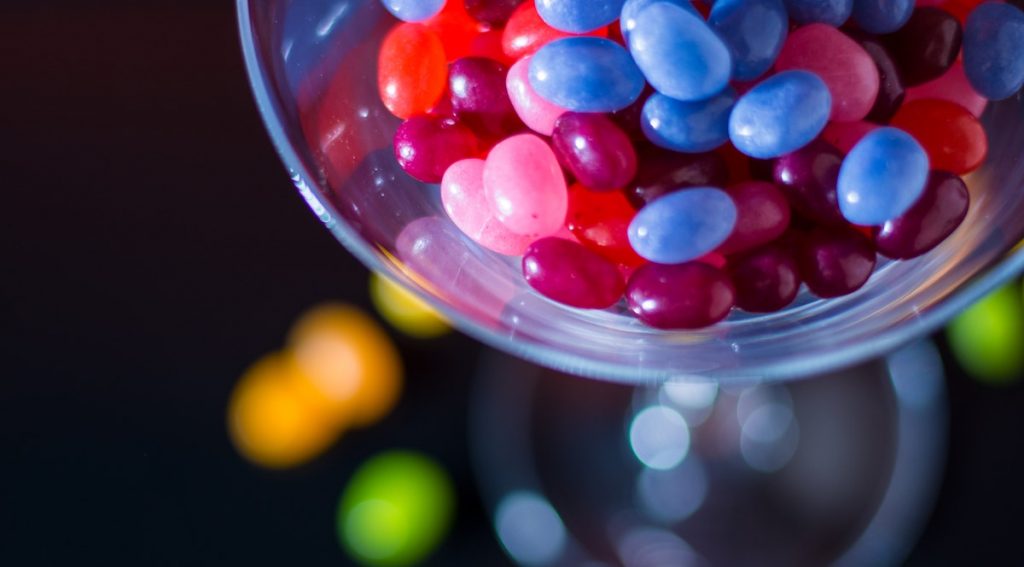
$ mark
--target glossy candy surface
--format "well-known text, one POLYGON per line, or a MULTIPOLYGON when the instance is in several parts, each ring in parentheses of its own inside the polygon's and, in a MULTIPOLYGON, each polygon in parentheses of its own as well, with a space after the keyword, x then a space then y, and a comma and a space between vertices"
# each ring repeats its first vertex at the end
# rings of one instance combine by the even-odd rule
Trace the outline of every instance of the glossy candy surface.
POLYGON ((637 175, 625 191, 628 201, 637 209, 666 194, 690 187, 706 186, 717 187, 724 186, 730 178, 726 163, 718 153, 681 154, 651 146, 639 146, 638 151, 639 158, 637 175))
POLYGON ((836 148, 820 139, 797 151, 781 157, 773 162, 773 172, 776 185, 783 190, 795 212, 807 219, 820 224, 829 225, 843 225, 845 221, 839 208, 836 187, 839 171, 844 157, 836 148))
POLYGON ((488 156, 483 175, 485 193, 498 219, 514 232, 521 234, 543 236, 554 234, 563 226, 567 209, 567 189, 562 171, 552 151, 546 142, 532 134, 520 134, 506 139, 496 145, 488 156))
POLYGON ((963 61, 967 77, 976 91, 990 100, 1000 100, 1010 97, 1024 86, 1024 56, 1020 53, 1024 42, 1024 11, 1013 6, 989 2, 981 5, 972 12, 965 25, 963 44, 963 61))
POLYGON ((772 244, 731 259, 728 268, 736 293, 736 306, 746 311, 759 313, 777 311, 792 303, 799 291, 801 281, 796 261, 788 247, 772 244))
POLYGON ((493 137, 508 135, 522 129, 523 126, 510 100, 506 86, 507 69, 497 61, 479 57, 466 57, 455 61, 449 66, 448 85, 452 108, 459 120, 482 136, 493 137))
POLYGON ((486 197, 483 183, 484 161, 479 159, 467 159, 455 163, 447 169, 441 183, 441 199, 445 210, 452 222, 465 234, 484 247, 499 253, 509 255, 521 255, 532 241, 536 240, 537 235, 525 235, 514 233, 498 220, 486 197))
POLYGON ((968 212, 970 197, 966 186, 960 178, 950 173, 941 171, 933 171, 921 197, 908 211, 899 217, 885 223, 875 236, 876 247, 881 254, 894 259, 907 259, 919 256, 932 249, 952 234, 961 223, 968 212))
MULTIPOLYGON (((523 0, 464 0, 464 4, 466 11, 470 16, 479 21, 494 26, 499 26, 506 23, 518 6, 523 3, 523 0)), ((459 0, 451 0, 450 1, 456 2, 459 0)))
POLYGON ((733 79, 743 81, 756 79, 770 69, 781 49, 788 33, 789 22, 786 9, 781 0, 717 0, 713 5, 707 23, 722 39, 731 51, 733 66, 733 79))
POLYGON ((636 26, 630 33, 628 42, 630 52, 649 83, 659 92, 667 96, 684 101, 704 100, 720 92, 726 85, 731 75, 732 63, 729 50, 701 18, 690 11, 672 3, 654 3, 641 10, 636 17, 636 26))
POLYGON ((974 170, 982 164, 988 152, 987 136, 982 126, 976 117, 960 105, 943 100, 918 100, 904 104, 892 121, 892 125, 902 129, 914 136, 924 148, 928 155, 933 169, 945 170, 961 175, 974 170))
POLYGON ((981 117, 989 101, 974 90, 967 78, 962 62, 956 61, 949 70, 940 77, 932 81, 908 89, 905 100, 908 103, 915 100, 928 99, 945 100, 956 103, 970 111, 975 117, 981 117))
POLYGON ((579 112, 610 112, 627 107, 639 97, 644 88, 644 79, 633 60, 623 47, 610 40, 590 37, 572 37, 554 41, 541 48, 533 57, 529 65, 529 81, 536 92, 543 98, 560 107, 579 112))
POLYGON ((427 183, 439 183, 447 168, 457 161, 475 156, 478 150, 477 140, 472 131, 455 119, 448 116, 425 116, 413 116, 401 124, 396 131, 394 138, 394 155, 402 169, 417 180, 427 183))
POLYGON ((566 112, 565 109, 547 101, 535 92, 528 79, 529 66, 532 56, 526 56, 515 63, 510 69, 506 78, 506 88, 513 107, 520 119, 531 129, 541 134, 548 136, 552 134, 557 118, 566 112))
POLYGON ((880 125, 872 122, 862 121, 855 122, 830 122, 826 127, 822 134, 821 138, 834 146, 843 154, 847 153, 865 136, 871 132, 881 127, 880 125))
POLYGON ((630 266, 637 266, 645 262, 631 247, 628 236, 628 228, 636 212, 621 192, 593 192, 578 183, 569 188, 569 208, 565 224, 574 237, 583 245, 615 263, 630 266))
POLYGON ((634 250, 641 256, 650 261, 665 264, 676 264, 699 258, 721 245, 732 234, 737 218, 737 211, 733 200, 723 190, 707 187, 698 187, 671 193, 651 202, 639 211, 629 226, 629 240, 634 250))
POLYGON ((450 0, 437 15, 423 22, 424 26, 437 35, 443 45, 446 57, 449 62, 470 55, 473 41, 485 29, 482 25, 467 14, 461 1, 456 0, 450 0))
POLYGON ((624 289, 624 282, 616 266, 598 254, 575 242, 554 237, 539 239, 529 246, 523 256, 522 267, 524 276, 528 284, 543 295, 555 301, 575 307, 600 309, 609 307, 621 299, 624 289))
POLYGON ((549 25, 558 30, 570 33, 587 33, 612 23, 618 18, 623 8, 624 0, 536 0, 536 9, 541 18, 549 25))
POLYGON ((737 98, 735 91, 728 87, 722 92, 704 101, 685 102, 676 100, 656 92, 649 97, 643 108, 641 125, 646 138, 656 145, 679 152, 696 153, 709 151, 720 146, 729 140, 729 117, 737 98))
POLYGON ((430 18, 440 12, 445 5, 446 0, 382 0, 382 3, 387 10, 398 19, 408 22, 421 22, 430 18))
POLYGON ((905 99, 906 93, 906 87, 904 83, 901 70, 888 49, 879 38, 864 34, 853 37, 875 63, 879 77, 879 89, 874 103, 865 120, 882 124, 888 123, 905 99))
POLYGON ((624 39, 628 42, 629 35, 636 26, 636 19, 639 13, 652 4, 659 2, 667 2, 681 7, 691 12, 696 15, 699 15, 691 0, 627 0, 623 5, 620 17, 620 32, 624 39))
POLYGON ((700 262, 689 262, 677 265, 649 264, 642 266, 633 273, 626 287, 626 297, 629 308, 639 320, 655 328, 668 329, 694 329, 708 326, 725 318, 733 307, 735 299, 735 290, 728 276, 719 269, 700 262))
POLYGON ((730 254, 746 251, 768 243, 780 237, 788 228, 790 221, 790 207, 784 194, 773 184, 761 181, 749 181, 729 187, 725 191, 733 200, 737 210, 737 218, 733 232, 718 248, 719 253, 730 254))
POLYGON ((566 167, 579 182, 593 190, 612 190, 624 187, 636 175, 637 157, 630 139, 612 120, 602 114, 567 112, 556 121, 551 140, 552 147, 561 164, 566 167))
POLYGON ((915 5, 914 0, 854 0, 853 5, 852 19, 865 31, 875 34, 885 34, 894 32, 905 24, 910 17, 915 5))
MULTIPOLYGON (((572 36, 551 27, 543 21, 537 11, 533 0, 527 0, 514 10, 507 22, 503 32, 502 43, 505 54, 514 59, 535 53, 541 47, 554 40, 572 36)), ((587 34, 598 37, 603 37, 607 35, 607 30, 602 28, 587 34)))
POLYGON ((851 228, 818 228, 799 236, 796 255, 801 277, 812 293, 823 298, 837 297, 851 293, 862 287, 869 278, 875 266, 876 256, 872 243, 861 233, 851 228))
POLYGON ((948 70, 959 55, 962 41, 962 31, 959 21, 951 14, 938 8, 922 7, 914 10, 912 15, 905 25, 895 32, 885 38, 890 52, 899 65, 906 85, 912 86, 938 78, 948 70))
POLYGON ((806 71, 783 71, 765 80, 749 91, 738 100, 730 117, 730 138, 735 147, 748 156, 763 159, 777 157, 794 151, 806 145, 820 133, 828 121, 832 106, 832 99, 827 86, 817 75, 806 71))
POLYGON ((822 23, 835 27, 839 26, 846 22, 852 12, 854 0, 785 0, 785 5, 790 18, 794 21, 801 24, 822 23))
POLYGON ((400 118, 407 118, 413 115, 425 113, 437 103, 446 88, 447 78, 447 62, 442 44, 439 38, 427 28, 418 24, 403 23, 394 27, 384 40, 380 49, 378 61, 378 87, 382 102, 392 113, 400 118))
POLYGON ((923 147, 909 134, 896 128, 885 127, 874 131, 863 138, 847 155, 840 169, 837 186, 840 209, 847 220, 858 225, 878 225, 901 216, 916 202, 923 192, 929 173, 929 159, 923 147))

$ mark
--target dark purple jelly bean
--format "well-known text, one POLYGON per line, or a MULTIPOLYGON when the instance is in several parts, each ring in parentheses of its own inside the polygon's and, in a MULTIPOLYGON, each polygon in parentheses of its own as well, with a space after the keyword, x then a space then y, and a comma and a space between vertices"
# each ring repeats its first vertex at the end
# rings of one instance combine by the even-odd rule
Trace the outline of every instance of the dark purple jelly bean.
POLYGON ((784 194, 773 184, 760 181, 750 181, 737 184, 726 189, 726 193, 733 199, 737 210, 737 219, 732 233, 726 241, 720 245, 717 251, 723 254, 732 254, 752 249, 775 240, 785 232, 790 222, 790 206, 784 194))
POLYGON ((648 84, 642 93, 635 102, 623 109, 613 112, 608 115, 633 141, 646 141, 647 138, 642 129, 642 116, 643 108, 648 98, 655 91, 648 84))
POLYGON ((515 10, 525 0, 465 0, 464 4, 467 13, 476 20, 491 25, 499 26, 504 24, 515 10))
POLYGON ((482 137, 503 137, 523 129, 524 127, 511 102, 506 85, 507 67, 496 61, 482 57, 466 57, 454 61, 449 68, 448 84, 453 111, 458 118, 482 137))
POLYGON ((749 158, 748 168, 752 179, 760 181, 770 182, 770 183, 774 182, 774 174, 773 170, 774 164, 774 160, 764 160, 753 158, 749 158))
POLYGON ((906 24, 900 29, 886 37, 886 42, 893 57, 901 69, 906 86, 915 86, 940 77, 953 65, 960 51, 963 35, 960 23, 955 16, 944 10, 933 7, 916 8, 906 24))
POLYGON ((556 120, 551 139, 551 145, 560 163, 583 185, 593 190, 614 190, 623 188, 633 179, 637 170, 637 157, 631 140, 614 122, 602 114, 567 112, 556 120))
POLYGON ((815 295, 824 298, 836 297, 848 294, 860 288, 869 278, 875 266, 876 256, 873 244, 867 237, 852 228, 846 227, 819 227, 799 236, 796 248, 797 261, 801 278, 815 295))
POLYGON ((839 208, 836 189, 839 170, 843 159, 842 154, 832 145, 819 139, 799 150, 776 159, 774 163, 774 180, 786 195, 794 211, 808 220, 822 224, 844 226, 846 222, 839 208))
POLYGON ((677 265, 647 264, 637 269, 632 275, 626 289, 626 297, 629 309, 643 322, 653 327, 664 329, 694 329, 709 326, 725 318, 733 307, 735 299, 735 290, 729 278, 722 270, 697 261, 677 265))
POLYGON ((538 240, 529 246, 523 256, 522 265, 523 274, 528 284, 545 297, 573 307, 598 309, 612 306, 621 298, 624 290, 624 283, 618 268, 605 258, 576 242, 555 237, 548 237, 538 240))
POLYGON ((956 230, 968 212, 970 197, 965 183, 957 176, 951 173, 940 171, 932 171, 924 192, 917 202, 905 213, 896 219, 886 222, 877 233, 875 240, 878 251, 885 256, 895 259, 907 259, 919 256, 934 248, 956 230))
POLYGON ((801 281, 797 264, 792 252, 788 247, 777 244, 771 244, 729 259, 728 269, 736 291, 736 306, 748 312, 764 313, 777 311, 789 305, 795 298, 801 285, 801 281))
POLYGON ((638 160, 637 175, 625 191, 626 197, 637 210, 657 198, 680 189, 701 186, 722 187, 728 182, 728 170, 724 159, 716 152, 693 154, 683 154, 645 144, 637 148, 638 160))
POLYGON ((446 169, 454 162, 476 156, 478 152, 478 142, 472 131, 453 117, 427 115, 412 117, 405 121, 397 128, 394 138, 394 154, 398 163, 406 173, 418 180, 427 183, 440 183, 446 169))
POLYGON ((873 60, 878 70, 880 79, 879 88, 875 103, 865 119, 880 124, 887 124, 902 104, 906 94, 901 72, 899 67, 886 47, 878 37, 860 33, 850 33, 851 37, 866 51, 873 60))

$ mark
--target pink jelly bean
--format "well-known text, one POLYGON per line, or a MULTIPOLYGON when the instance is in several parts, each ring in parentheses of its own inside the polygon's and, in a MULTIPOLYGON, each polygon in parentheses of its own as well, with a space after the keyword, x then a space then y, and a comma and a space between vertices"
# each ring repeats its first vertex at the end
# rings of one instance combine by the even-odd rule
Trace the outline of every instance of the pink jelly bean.
POLYGON ((502 254, 517 256, 522 254, 532 241, 536 239, 536 235, 522 235, 514 233, 497 220, 492 209, 487 202, 483 187, 483 174, 485 162, 479 159, 465 159, 455 163, 446 170, 441 185, 441 197, 444 208, 455 225, 473 240, 486 248, 502 254))
POLYGON ((485 194, 497 217, 507 227, 518 234, 548 236, 558 231, 565 222, 568 205, 568 192, 564 175, 552 149, 544 140, 532 134, 521 134, 510 137, 495 145, 487 158, 483 174, 485 194))
POLYGON ((532 130, 549 137, 553 131, 555 122, 566 110, 551 103, 542 98, 535 92, 528 79, 530 56, 526 56, 517 61, 509 70, 506 80, 506 86, 513 106, 520 119, 532 130))
POLYGON ((831 121, 854 121, 863 119, 871 110, 879 90, 880 79, 877 67, 868 53, 853 40, 835 28, 824 24, 814 23, 800 28, 790 34, 774 66, 780 71, 798 69, 807 70, 818 74, 828 87, 833 99, 831 121))
POLYGON ((822 138, 837 148, 844 154, 848 153, 862 138, 872 131, 880 127, 880 125, 864 121, 857 121, 855 122, 830 122, 825 128, 822 134, 822 138))
POLYGON ((931 99, 944 100, 961 105, 977 117, 981 117, 989 101, 974 90, 967 80, 962 62, 958 60, 943 75, 936 79, 908 89, 904 103, 922 99, 931 99))
POLYGON ((724 254, 732 254, 752 249, 770 242, 781 236, 789 226, 791 214, 789 203, 781 190, 771 183, 759 181, 749 181, 729 187, 726 191, 736 204, 737 218, 733 232, 726 241, 719 246, 718 251, 724 254))
POLYGON ((524 276, 528 284, 544 296, 555 301, 575 307, 600 309, 610 307, 620 299, 625 287, 625 282, 615 264, 578 243, 549 236, 530 244, 523 257, 522 266, 524 276))

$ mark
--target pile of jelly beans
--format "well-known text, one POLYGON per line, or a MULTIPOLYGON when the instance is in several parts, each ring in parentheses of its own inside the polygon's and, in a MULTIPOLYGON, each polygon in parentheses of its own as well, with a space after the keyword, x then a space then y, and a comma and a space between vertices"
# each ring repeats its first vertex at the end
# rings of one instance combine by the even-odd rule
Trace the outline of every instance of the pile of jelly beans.
POLYGON ((404 120, 394 136, 394 155, 405 172, 422 182, 440 185, 442 203, 452 222, 479 245, 502 254, 521 257, 525 281, 546 298, 579 308, 600 309, 623 303, 640 321, 658 328, 701 328, 721 320, 735 308, 762 314, 789 306, 802 286, 827 299, 855 292, 871 277, 878 255, 905 260, 928 252, 952 233, 966 216, 970 197, 961 176, 978 168, 987 156, 987 138, 978 120, 988 101, 1009 98, 1024 86, 1024 12, 1012 4, 954 0, 655 0, 381 0, 398 21, 379 47, 378 88, 385 107, 404 120))

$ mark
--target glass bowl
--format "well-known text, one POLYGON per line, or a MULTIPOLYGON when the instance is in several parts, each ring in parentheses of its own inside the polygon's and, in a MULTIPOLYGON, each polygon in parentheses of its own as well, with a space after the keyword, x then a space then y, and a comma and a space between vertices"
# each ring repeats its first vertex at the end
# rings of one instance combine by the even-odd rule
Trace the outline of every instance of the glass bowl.
POLYGON ((438 187, 415 182, 398 168, 391 151, 393 133, 399 122, 381 105, 376 88, 377 49, 394 20, 376 0, 237 0, 240 32, 251 84, 264 121, 298 191, 322 223, 362 262, 398 281, 435 306, 461 330, 486 344, 563 372, 633 383, 702 378, 726 381, 790 379, 843 367, 886 353, 911 340, 938 329, 948 318, 1024 270, 1024 247, 1018 246, 1024 234, 1024 101, 1020 96, 990 106, 982 119, 990 140, 990 154, 985 166, 967 178, 973 202, 969 217, 953 236, 929 254, 911 261, 883 263, 862 290, 839 299, 819 300, 804 292, 790 308, 775 314, 753 315, 736 312, 719 325, 696 331, 662 331, 646 327, 629 316, 621 306, 604 311, 581 311, 557 305, 534 294, 522 279, 517 259, 482 250, 450 224, 440 204, 438 187))

